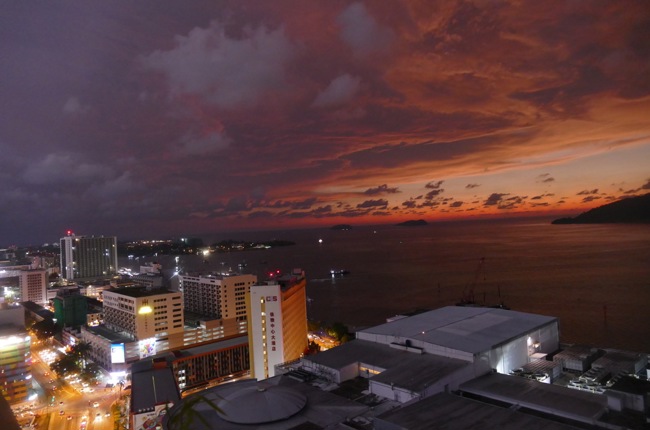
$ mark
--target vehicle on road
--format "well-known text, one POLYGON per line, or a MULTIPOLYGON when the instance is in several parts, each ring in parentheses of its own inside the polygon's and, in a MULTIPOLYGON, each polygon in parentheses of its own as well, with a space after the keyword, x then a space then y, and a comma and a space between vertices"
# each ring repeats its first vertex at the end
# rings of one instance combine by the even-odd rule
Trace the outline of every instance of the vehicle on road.
POLYGON ((93 404, 93 407, 97 408, 98 406, 99 408, 99 403, 95 401, 93 404))

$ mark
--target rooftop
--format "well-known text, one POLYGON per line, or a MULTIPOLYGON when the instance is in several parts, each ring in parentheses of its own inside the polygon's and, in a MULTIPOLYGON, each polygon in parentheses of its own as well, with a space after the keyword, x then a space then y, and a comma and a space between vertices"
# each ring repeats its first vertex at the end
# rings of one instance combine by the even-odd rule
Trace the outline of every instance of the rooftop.
POLYGON ((126 287, 122 288, 111 288, 103 293, 109 292, 135 298, 154 296, 157 295, 170 294, 174 293, 180 295, 180 293, 165 289, 166 288, 149 289, 146 287, 126 287))
POLYGON ((173 374, 172 369, 166 367, 164 368, 154 368, 140 372, 134 372, 132 375, 132 389, 131 408, 134 413, 141 413, 153 410, 156 405, 171 402, 175 404, 180 400, 180 397, 173 374))
POLYGON ((504 408, 449 394, 441 393, 405 407, 390 411, 376 418, 376 422, 386 422, 394 424, 395 428, 414 430, 428 430, 433 428, 461 430, 498 428, 504 430, 517 430, 521 429, 534 430, 560 430, 577 429, 575 427, 504 408))
POLYGON ((529 332, 558 321, 556 317, 537 315, 496 308, 449 306, 361 330, 356 337, 363 339, 371 339, 377 336, 390 336, 403 339, 409 339, 474 354, 486 351, 520 336, 524 333, 529 332))
POLYGON ((607 405, 607 400, 606 396, 579 390, 574 390, 555 385, 543 383, 531 379, 493 373, 483 376, 465 383, 459 387, 462 392, 492 399, 543 413, 547 413, 585 423, 592 423, 606 411, 607 405))
POLYGON ((112 343, 126 343, 133 342, 133 338, 130 337, 110 329, 102 325, 97 326, 83 326, 83 330, 87 330, 87 331, 96 335, 104 338, 108 340, 112 343))
POLYGON ((468 365, 466 361, 437 356, 430 354, 418 354, 393 348, 387 345, 361 340, 353 340, 337 347, 302 359, 334 369, 341 369, 353 363, 361 363, 386 370, 379 374, 372 377, 373 381, 397 385, 413 391, 420 391, 446 376, 468 365))
POLYGON ((263 380, 264 381, 246 380, 220 385, 185 398, 179 404, 175 405, 167 415, 165 428, 172 430, 223 430, 308 429, 341 428, 336 426, 348 418, 357 416, 367 411, 368 407, 319 389, 310 385, 296 381, 283 375, 263 380), (186 418, 185 423, 176 420, 180 413, 186 418), (189 422, 192 414, 199 416, 189 422), (250 401, 255 401, 255 407, 251 407, 250 401), (220 408, 221 412, 209 404, 220 408))

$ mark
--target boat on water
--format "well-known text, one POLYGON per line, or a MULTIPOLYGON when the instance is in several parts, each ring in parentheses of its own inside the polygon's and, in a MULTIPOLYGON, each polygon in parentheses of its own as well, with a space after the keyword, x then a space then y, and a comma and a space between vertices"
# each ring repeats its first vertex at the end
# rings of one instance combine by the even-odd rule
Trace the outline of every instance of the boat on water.
POLYGON ((331 269, 330 272, 331 276, 334 277, 338 277, 345 276, 351 273, 349 271, 345 269, 331 269))

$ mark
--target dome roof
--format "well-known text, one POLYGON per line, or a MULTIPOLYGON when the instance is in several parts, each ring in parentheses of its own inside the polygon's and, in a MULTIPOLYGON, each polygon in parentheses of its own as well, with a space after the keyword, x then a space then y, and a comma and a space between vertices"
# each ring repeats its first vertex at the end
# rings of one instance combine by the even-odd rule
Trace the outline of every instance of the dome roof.
POLYGON ((272 422, 288 418, 297 413, 306 405, 307 399, 305 395, 288 387, 272 385, 267 387, 255 384, 232 393, 218 402, 218 414, 224 421, 240 424, 259 424, 272 422))

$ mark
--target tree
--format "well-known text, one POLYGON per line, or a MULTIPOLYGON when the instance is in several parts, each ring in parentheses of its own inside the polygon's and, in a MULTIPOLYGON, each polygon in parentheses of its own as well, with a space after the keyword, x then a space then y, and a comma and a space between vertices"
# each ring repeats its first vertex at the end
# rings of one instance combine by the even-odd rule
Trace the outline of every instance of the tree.
POLYGON ((56 325, 53 320, 47 318, 43 320, 36 323, 32 326, 32 328, 38 340, 44 341, 52 337, 58 331, 58 327, 56 325))
POLYGON ((67 373, 76 373, 81 370, 77 359, 70 355, 64 355, 59 359, 53 362, 50 367, 57 375, 62 376, 67 373))
POLYGON ((97 379, 101 372, 99 365, 93 362, 88 362, 85 367, 81 372, 80 376, 83 381, 90 383, 94 383, 97 379))
POLYGON ((342 342, 344 338, 349 341, 350 335, 347 326, 339 322, 334 322, 332 326, 327 329, 328 334, 336 339, 337 341, 342 342))
POLYGON ((83 370, 86 366, 86 362, 88 357, 88 353, 92 350, 91 344, 87 342, 80 342, 70 347, 69 355, 74 357, 80 362, 80 366, 83 370))

